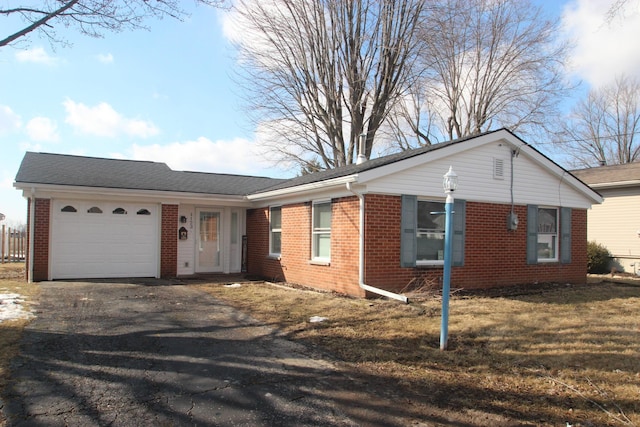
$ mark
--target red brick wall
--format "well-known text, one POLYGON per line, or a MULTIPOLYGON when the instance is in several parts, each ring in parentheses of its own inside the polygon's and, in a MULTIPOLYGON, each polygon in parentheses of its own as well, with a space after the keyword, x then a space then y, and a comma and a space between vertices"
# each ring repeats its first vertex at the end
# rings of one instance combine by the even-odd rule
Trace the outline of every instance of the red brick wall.
MULTIPOLYGON (((268 258, 269 238, 268 208, 248 211, 247 228, 249 255, 248 265, 249 273, 265 277, 358 296, 366 294, 358 287, 358 247, 359 203, 356 196, 332 200, 332 217, 331 262, 329 266, 310 265, 311 251, 311 202, 282 206, 282 250, 281 259, 268 258)), ((468 202, 466 208, 465 265, 452 268, 451 288, 486 288, 539 282, 582 283, 586 276, 586 210, 572 209, 572 264, 562 264, 558 262, 527 265, 526 258, 527 206, 516 206, 515 210, 520 220, 518 230, 507 231, 506 220, 510 205, 468 202)), ((401 197, 369 194, 365 198, 365 284, 395 292, 402 292, 412 283, 428 283, 439 289, 442 284, 442 266, 400 268, 400 231, 401 197)))
POLYGON ((178 205, 163 205, 161 217, 161 233, 160 242, 161 246, 160 273, 161 277, 177 277, 177 259, 178 237, 178 205))
MULTIPOLYGON (((586 275, 586 210, 572 209, 572 264, 563 264, 557 262, 528 265, 526 261, 527 215, 527 206, 514 206, 520 222, 517 231, 507 231, 506 218, 511 209, 509 205, 468 202, 466 208, 465 256, 463 267, 452 267, 451 287, 473 289, 542 282, 577 283, 584 282, 586 275)), ((365 228, 367 237, 365 257, 365 283, 399 293, 412 282, 425 283, 441 286, 442 266, 407 268, 400 268, 400 217, 401 201, 399 196, 366 195, 365 228)))
POLYGON ((359 200, 355 197, 332 199, 331 262, 327 265, 316 265, 311 262, 311 224, 312 206, 311 202, 282 206, 282 252, 279 259, 269 257, 269 208, 250 209, 247 214, 248 256, 248 273, 276 280, 282 280, 293 283, 359 296, 365 296, 358 284, 358 246, 359 200))
MULTIPOLYGON (((34 225, 34 237, 33 241, 34 247, 33 277, 31 278, 33 282, 41 281, 45 281, 49 279, 49 255, 50 241, 49 237, 50 233, 50 210, 51 204, 49 199, 41 199, 35 198, 34 225)), ((27 252, 26 265, 29 266, 30 249, 29 244, 31 241, 30 232, 31 234, 31 199, 29 199, 27 213, 27 252)), ((26 273, 28 279, 29 271, 28 267, 26 273)))

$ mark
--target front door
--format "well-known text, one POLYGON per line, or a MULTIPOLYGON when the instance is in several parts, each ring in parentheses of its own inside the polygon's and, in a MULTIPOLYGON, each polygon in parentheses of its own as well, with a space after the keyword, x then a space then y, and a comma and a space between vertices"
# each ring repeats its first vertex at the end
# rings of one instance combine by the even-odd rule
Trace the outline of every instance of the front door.
POLYGON ((222 211, 209 209, 205 210, 198 210, 196 249, 196 272, 201 273, 219 272, 222 271, 222 255, 221 251, 223 242, 222 235, 222 211))

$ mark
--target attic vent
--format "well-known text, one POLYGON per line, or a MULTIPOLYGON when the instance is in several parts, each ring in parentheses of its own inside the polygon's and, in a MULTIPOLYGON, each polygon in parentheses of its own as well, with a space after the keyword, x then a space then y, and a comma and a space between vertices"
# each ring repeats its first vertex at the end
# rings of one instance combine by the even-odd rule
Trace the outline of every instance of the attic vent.
POLYGON ((494 158, 493 178, 499 180, 503 180, 504 178, 504 159, 502 159, 494 158))

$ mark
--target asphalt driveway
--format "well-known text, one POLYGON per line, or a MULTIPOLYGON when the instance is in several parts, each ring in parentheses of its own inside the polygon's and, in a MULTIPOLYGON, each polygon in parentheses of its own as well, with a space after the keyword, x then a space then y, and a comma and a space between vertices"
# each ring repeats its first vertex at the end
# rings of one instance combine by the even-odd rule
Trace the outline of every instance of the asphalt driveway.
POLYGON ((280 338, 274 330, 253 320, 194 287, 179 285, 162 285, 157 282, 141 283, 103 283, 50 282, 41 284, 42 292, 36 318, 25 330, 21 354, 12 365, 12 383, 4 402, 4 411, 10 426, 305 426, 406 425, 393 403, 380 400, 366 392, 326 357, 305 346, 280 338))

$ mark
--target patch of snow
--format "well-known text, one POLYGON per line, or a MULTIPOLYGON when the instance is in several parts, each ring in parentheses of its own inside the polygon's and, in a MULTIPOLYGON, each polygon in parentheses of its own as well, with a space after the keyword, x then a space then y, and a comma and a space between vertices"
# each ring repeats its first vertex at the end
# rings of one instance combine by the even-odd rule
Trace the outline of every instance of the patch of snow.
POLYGON ((32 313, 24 308, 25 299, 21 295, 13 293, 0 293, 0 323, 4 321, 24 318, 27 319, 33 317, 32 313))
POLYGON ((224 285, 225 287, 230 288, 237 288, 241 287, 241 284, 237 283, 232 283, 234 284, 228 284, 224 285))
POLYGON ((329 319, 325 318, 327 317, 313 316, 309 319, 310 324, 311 323, 314 323, 323 322, 329 319))

